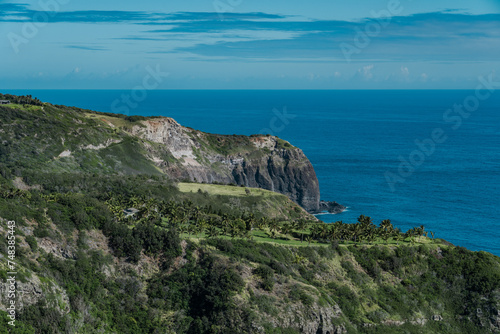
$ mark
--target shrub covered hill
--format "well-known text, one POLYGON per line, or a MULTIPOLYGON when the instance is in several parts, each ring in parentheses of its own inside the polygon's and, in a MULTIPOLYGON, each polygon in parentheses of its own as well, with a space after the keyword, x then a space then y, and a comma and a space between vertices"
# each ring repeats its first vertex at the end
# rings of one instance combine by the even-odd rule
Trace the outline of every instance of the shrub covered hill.
POLYGON ((319 194, 313 168, 300 150, 275 137, 216 136, 181 127, 171 119, 128 117, 47 104, 30 97, 0 96, 14 103, 0 106, 0 231, 3 236, 14 229, 15 243, 16 297, 8 296, 12 239, 0 238, 0 333, 417 333, 500 333, 500 259, 486 252, 472 252, 436 238, 422 226, 402 232, 387 219, 378 223, 363 215, 355 222, 321 223, 302 208, 315 209, 319 194), (7 312, 12 299, 16 302, 15 327, 10 326, 13 315, 7 312))
POLYGON ((151 118, 99 113, 90 111, 47 104, 41 105, 37 99, 30 105, 14 104, 3 106, 1 118, 6 141, 1 152, 11 168, 25 168, 54 173, 67 172, 138 174, 166 174, 172 179, 208 183, 234 184, 266 189, 284 194, 307 210, 318 211, 320 197, 318 181, 312 165, 300 149, 279 138, 270 136, 229 136, 208 134, 181 126, 174 119, 162 117, 151 118))

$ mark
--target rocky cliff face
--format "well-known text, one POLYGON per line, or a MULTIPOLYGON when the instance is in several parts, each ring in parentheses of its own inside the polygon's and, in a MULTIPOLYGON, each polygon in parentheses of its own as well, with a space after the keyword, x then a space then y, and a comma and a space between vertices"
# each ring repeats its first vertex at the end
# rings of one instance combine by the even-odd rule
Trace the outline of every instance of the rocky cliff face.
POLYGON ((183 127, 171 118, 159 118, 144 121, 130 129, 130 134, 160 145, 155 146, 146 144, 151 159, 165 172, 179 180, 188 179, 192 181, 210 183, 236 184, 248 187, 256 187, 274 191, 285 195, 309 211, 314 212, 318 211, 320 195, 319 184, 313 166, 301 150, 278 138, 270 136, 256 136, 250 137, 213 135, 183 127), (173 159, 160 158, 170 155, 173 159))

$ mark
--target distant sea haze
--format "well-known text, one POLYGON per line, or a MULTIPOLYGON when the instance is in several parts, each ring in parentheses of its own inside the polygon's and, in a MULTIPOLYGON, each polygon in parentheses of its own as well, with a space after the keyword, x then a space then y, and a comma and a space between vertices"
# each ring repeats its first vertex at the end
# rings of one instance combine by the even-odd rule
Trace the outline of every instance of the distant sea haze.
MULTIPOLYGON (((466 90, 406 91, 149 91, 144 99, 120 110, 131 115, 158 115, 172 117, 182 125, 208 132, 223 134, 243 134, 270 133, 278 136, 301 148, 313 163, 320 183, 322 199, 336 201, 350 208, 340 215, 319 215, 320 219, 330 223, 335 221, 354 222, 360 214, 371 216, 377 224, 384 219, 391 219, 394 225, 405 231, 414 226, 424 225, 427 231, 434 231, 436 236, 473 250, 484 250, 500 256, 500 91, 481 102, 466 119, 462 117, 459 128, 449 117, 458 116, 453 110, 475 92, 466 90)), ((1 93, 30 94, 48 102, 107 112, 112 112, 124 93, 130 95, 132 91, 105 90, 12 90, 1 93)))

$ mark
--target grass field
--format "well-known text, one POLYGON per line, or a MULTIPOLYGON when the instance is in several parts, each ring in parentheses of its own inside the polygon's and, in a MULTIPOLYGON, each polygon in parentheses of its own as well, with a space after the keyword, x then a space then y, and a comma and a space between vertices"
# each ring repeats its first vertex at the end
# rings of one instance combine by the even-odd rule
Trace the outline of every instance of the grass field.
MULTIPOLYGON (((279 233, 273 240, 267 228, 265 231, 255 229, 251 232, 252 240, 259 242, 275 244, 279 245, 299 247, 329 247, 331 243, 325 243, 314 241, 310 243, 305 240, 300 241, 300 238, 293 238, 290 236, 285 236, 279 233)), ((339 244, 339 246, 344 247, 355 245, 370 247, 378 245, 392 247, 397 247, 400 245, 408 245, 412 244, 409 239, 398 242, 392 239, 390 239, 387 243, 380 238, 376 238, 373 242, 360 242, 356 243, 352 241, 346 241, 339 244)), ((426 245, 431 248, 444 247, 448 246, 440 239, 431 239, 427 237, 420 237, 415 240, 415 245, 426 245)), ((181 238, 196 241, 208 238, 207 233, 195 234, 181 233, 181 238)), ((232 239, 243 239, 239 237, 233 238, 229 236, 219 235, 218 238, 231 240, 232 239)), ((310 232, 304 231, 306 237, 310 232)))
POLYGON ((282 195, 266 190, 254 188, 249 188, 233 186, 225 185, 204 184, 194 183, 179 183, 178 186, 180 191, 185 193, 192 192, 197 192, 201 189, 202 192, 207 192, 211 195, 222 195, 238 197, 257 196, 262 196, 266 197, 275 196, 282 196, 282 195), (249 194, 245 193, 247 188, 250 192, 249 194))
POLYGON ((15 109, 19 109, 29 111, 41 110, 43 108, 40 106, 29 105, 25 105, 12 103, 10 104, 3 105, 1 106, 15 109))

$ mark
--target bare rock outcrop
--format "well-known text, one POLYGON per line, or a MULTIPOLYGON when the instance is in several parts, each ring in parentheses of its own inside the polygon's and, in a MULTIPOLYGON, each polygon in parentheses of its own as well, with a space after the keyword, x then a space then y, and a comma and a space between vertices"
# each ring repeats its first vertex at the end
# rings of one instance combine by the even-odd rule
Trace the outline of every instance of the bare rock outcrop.
MULTIPOLYGON (((70 309, 69 298, 65 290, 51 280, 45 280, 42 282, 38 276, 32 274, 31 277, 26 277, 24 282, 16 281, 15 287, 16 301, 16 307, 20 310, 30 305, 36 304, 41 299, 48 303, 49 306, 54 308, 62 315, 69 313, 70 309)), ((0 310, 6 311, 10 302, 9 295, 9 281, 5 282, 0 282, 0 310)))
POLYGON ((312 164, 301 150, 278 138, 270 136, 232 136, 212 135, 184 127, 171 118, 157 118, 144 121, 130 129, 130 134, 151 142, 161 144, 157 147, 148 147, 151 160, 166 173, 175 179, 180 180, 188 179, 192 181, 210 183, 234 184, 266 189, 284 194, 310 212, 317 212, 319 208, 320 193, 318 180, 312 164), (169 156, 174 158, 170 160, 158 158, 162 156, 169 156))
POLYGON ((340 309, 337 305, 325 307, 320 306, 316 304, 309 307, 299 304, 292 304, 286 307, 288 308, 278 317, 269 317, 268 321, 278 328, 293 328, 298 330, 302 333, 309 334, 343 334, 347 333, 344 325, 336 325, 338 319, 342 313, 340 309), (301 319, 298 323, 297 319, 301 319))

